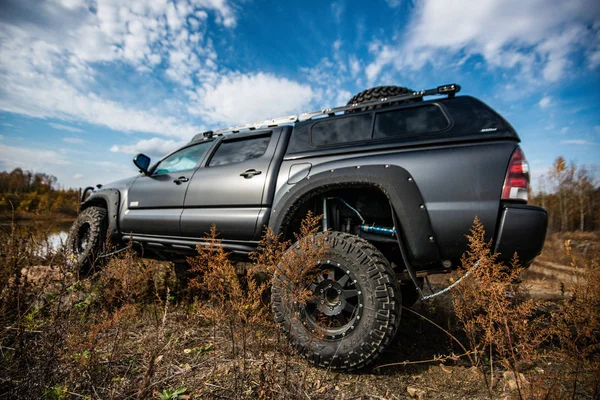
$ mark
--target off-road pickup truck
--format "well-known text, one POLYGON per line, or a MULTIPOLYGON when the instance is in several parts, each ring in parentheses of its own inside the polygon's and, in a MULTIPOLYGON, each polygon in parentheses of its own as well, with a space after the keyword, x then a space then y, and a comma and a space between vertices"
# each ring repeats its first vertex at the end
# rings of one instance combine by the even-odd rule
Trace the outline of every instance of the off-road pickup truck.
POLYGON ((310 285, 315 297, 303 305, 289 306, 285 300, 286 284, 276 279, 272 289, 272 307, 276 318, 298 351, 316 365, 348 370, 361 368, 375 360, 393 338, 399 323, 402 303, 408 307, 419 298, 424 275, 446 272, 458 266, 467 246, 466 234, 478 216, 501 260, 509 260, 516 251, 522 264, 529 265, 542 249, 548 222, 545 209, 527 205, 529 177, 527 164, 516 133, 509 123, 484 103, 470 96, 455 96, 461 86, 453 84, 416 92, 397 86, 378 87, 360 92, 345 106, 198 134, 180 150, 172 152, 151 166, 150 158, 140 153, 133 159, 141 174, 84 192, 80 214, 69 233, 68 246, 79 266, 88 268, 103 246, 107 230, 113 244, 130 240, 143 247, 144 256, 175 260, 199 245, 215 223, 224 247, 234 255, 255 251, 265 227, 291 239, 308 211, 323 215, 322 230, 327 231, 329 245, 318 275, 310 285))

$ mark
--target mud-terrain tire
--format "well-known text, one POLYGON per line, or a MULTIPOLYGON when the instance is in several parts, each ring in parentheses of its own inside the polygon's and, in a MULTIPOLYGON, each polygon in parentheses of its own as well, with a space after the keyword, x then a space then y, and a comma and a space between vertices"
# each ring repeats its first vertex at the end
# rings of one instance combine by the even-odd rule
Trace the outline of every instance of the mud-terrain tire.
MULTIPOLYGON (((379 86, 362 91, 354 96, 348 101, 347 105, 360 104, 400 95, 404 94, 413 93, 413 90, 405 87, 393 86, 379 86)), ((385 104, 386 106, 421 101, 423 97, 385 104)), ((349 112, 356 112, 370 110, 383 107, 381 105, 374 105, 348 111, 349 112)))
MULTIPOLYGON (((420 295, 411 279, 406 281, 401 281, 400 284, 402 299, 402 306, 408 308, 412 306, 420 299, 420 295)), ((423 289, 424 282, 424 278, 417 278, 419 285, 420 289, 423 289)))
MULTIPOLYGON (((290 298, 289 291, 290 283, 285 277, 276 275, 273 282, 271 299, 275 320, 279 324, 298 353, 307 358, 310 363, 319 367, 350 371, 362 368, 372 363, 384 350, 394 337, 400 320, 401 308, 401 298, 394 272, 385 258, 378 249, 365 240, 356 236, 339 232, 330 232, 325 235, 328 248, 320 265, 323 275, 317 275, 315 281, 308 286, 316 295, 303 306, 294 303, 290 298), (329 320, 336 321, 339 326, 333 327, 329 324, 322 326, 329 320), (329 296, 332 290, 334 299, 329 296), (323 310, 331 315, 323 314, 323 310)), ((297 251, 295 244, 288 251, 297 251)))
POLYGON ((107 209, 95 206, 90 206, 81 212, 71 227, 66 243, 68 258, 69 256, 68 265, 72 270, 87 271, 91 268, 103 249, 108 226, 107 215, 107 209))

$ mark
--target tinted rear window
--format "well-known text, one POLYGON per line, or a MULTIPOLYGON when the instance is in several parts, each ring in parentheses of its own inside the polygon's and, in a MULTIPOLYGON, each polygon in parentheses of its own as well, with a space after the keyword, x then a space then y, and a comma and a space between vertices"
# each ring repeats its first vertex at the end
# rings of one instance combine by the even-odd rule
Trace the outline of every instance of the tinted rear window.
POLYGON ((469 96, 458 96, 451 99, 443 99, 392 109, 380 109, 355 115, 336 116, 315 121, 311 120, 297 123, 292 133, 286 154, 309 152, 334 147, 350 147, 355 141, 364 145, 382 146, 415 143, 420 143, 458 139, 463 140, 473 138, 502 138, 519 139, 515 131, 500 115, 481 101, 469 96), (351 128, 349 133, 343 128, 345 124, 349 124, 351 120, 363 126, 359 129, 351 128), (369 141, 369 131, 373 131, 373 141, 369 141), (369 128, 369 118, 373 123, 369 128))
POLYGON ((455 124, 463 133, 482 132, 486 132, 486 130, 501 131, 513 131, 512 127, 498 114, 489 107, 480 101, 467 96, 461 96, 451 100, 447 100, 443 102, 444 105, 453 119, 455 124))
POLYGON ((399 136, 411 136, 437 132, 447 129, 450 123, 440 108, 434 105, 423 106, 400 109, 376 114, 375 120, 374 139, 380 139, 399 136))
POLYGON ((265 152, 268 146, 270 140, 270 136, 262 136, 260 137, 255 137, 242 140, 230 141, 223 141, 219 146, 216 152, 209 163, 209 167, 237 163, 262 156, 265 152))
POLYGON ((371 139, 371 133, 372 115, 370 114, 351 116, 339 118, 325 119, 314 124, 311 129, 311 143, 315 146, 327 146, 351 142, 356 142, 371 139))

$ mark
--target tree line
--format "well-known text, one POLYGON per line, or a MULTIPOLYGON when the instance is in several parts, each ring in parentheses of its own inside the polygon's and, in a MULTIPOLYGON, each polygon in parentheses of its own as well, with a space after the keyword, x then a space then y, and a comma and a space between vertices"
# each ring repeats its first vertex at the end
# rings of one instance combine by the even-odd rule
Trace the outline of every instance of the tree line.
POLYGON ((39 172, 24 171, 19 167, 10 172, 0 172, 0 217, 5 218, 14 215, 18 216, 27 215, 43 215, 62 214, 66 216, 77 216, 80 194, 80 189, 62 189, 57 187, 57 180, 55 176, 39 172))
POLYGON ((558 157, 554 162, 549 172, 540 178, 536 192, 530 196, 530 203, 544 207, 548 213, 548 232, 585 231, 599 230, 600 225, 600 191, 598 175, 594 169, 572 162, 568 163, 563 157, 558 157))

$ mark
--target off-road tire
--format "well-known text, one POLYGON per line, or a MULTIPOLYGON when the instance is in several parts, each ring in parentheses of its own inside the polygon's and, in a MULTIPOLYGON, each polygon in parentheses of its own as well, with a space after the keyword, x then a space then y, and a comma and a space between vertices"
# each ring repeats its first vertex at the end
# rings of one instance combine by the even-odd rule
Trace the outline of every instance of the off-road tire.
MULTIPOLYGON (((348 271, 351 281, 355 280, 360 295, 357 319, 353 320, 355 326, 335 339, 327 338, 311 329, 302 315, 308 304, 303 307, 293 303, 288 292, 289 284, 285 277, 275 275, 273 283, 271 299, 275 320, 280 325, 298 354, 307 358, 310 363, 319 367, 350 371, 365 367, 377 359, 394 337, 400 320, 401 310, 401 298, 394 272, 385 258, 378 249, 365 240, 356 236, 339 232, 328 232, 325 240, 328 247, 325 256, 328 265, 337 265, 348 271)), ((288 251, 296 251, 296 246, 292 246, 288 251)))
POLYGON ((107 209, 96 206, 90 206, 80 213, 70 229, 66 244, 67 248, 67 253, 69 258, 68 263, 71 269, 86 272, 90 270, 103 249, 108 226, 107 215, 107 209), (82 235, 85 235, 85 241, 82 241, 82 235))
MULTIPOLYGON (((405 94, 413 93, 413 90, 405 87, 393 86, 379 86, 362 91, 354 96, 348 101, 347 105, 360 104, 400 95, 405 94)), ((374 105, 355 109, 347 112, 356 112, 370 110, 379 108, 383 105, 374 105)), ((422 97, 414 99, 390 103, 386 103, 386 106, 421 101, 422 97)))

